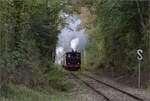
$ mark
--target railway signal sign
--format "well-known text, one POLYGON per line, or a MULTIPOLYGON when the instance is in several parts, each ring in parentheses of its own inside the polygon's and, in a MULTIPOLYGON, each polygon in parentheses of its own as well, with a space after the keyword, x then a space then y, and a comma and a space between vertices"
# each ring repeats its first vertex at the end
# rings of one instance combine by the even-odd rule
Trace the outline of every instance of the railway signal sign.
POLYGON ((143 55, 142 57, 143 51, 142 49, 138 49, 137 52, 137 56, 138 54, 137 58, 139 61, 143 60, 143 55))
POLYGON ((142 87, 141 86, 141 60, 143 60, 143 56, 142 53, 143 55, 143 50, 142 49, 138 49, 137 52, 137 56, 138 54, 137 59, 139 60, 138 71, 138 88, 142 87))

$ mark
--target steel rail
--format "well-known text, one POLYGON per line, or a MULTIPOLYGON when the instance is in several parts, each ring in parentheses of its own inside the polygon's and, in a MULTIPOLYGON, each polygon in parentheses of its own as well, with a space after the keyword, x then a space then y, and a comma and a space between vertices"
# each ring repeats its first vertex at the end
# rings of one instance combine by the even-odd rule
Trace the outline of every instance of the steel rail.
POLYGON ((118 91, 131 97, 135 99, 141 101, 145 101, 143 99, 132 94, 118 88, 104 82, 94 78, 94 77, 84 74, 80 74, 82 75, 89 78, 94 80, 97 81, 97 82, 107 86, 114 89, 118 91))
POLYGON ((71 73, 71 75, 72 75, 77 79, 83 82, 86 86, 90 88, 94 91, 99 95, 103 96, 107 101, 112 101, 110 99, 101 92, 98 90, 97 90, 88 83, 83 80, 74 74, 71 73))

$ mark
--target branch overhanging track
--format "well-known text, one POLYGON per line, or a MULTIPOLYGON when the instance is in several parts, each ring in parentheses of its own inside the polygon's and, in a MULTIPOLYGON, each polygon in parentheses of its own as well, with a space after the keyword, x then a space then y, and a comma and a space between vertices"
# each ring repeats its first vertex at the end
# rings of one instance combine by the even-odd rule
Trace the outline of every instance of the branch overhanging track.
POLYGON ((95 80, 97 82, 107 86, 114 89, 115 90, 127 95, 139 101, 145 101, 143 99, 132 94, 118 88, 106 83, 95 78, 86 74, 80 74, 88 78, 95 80))

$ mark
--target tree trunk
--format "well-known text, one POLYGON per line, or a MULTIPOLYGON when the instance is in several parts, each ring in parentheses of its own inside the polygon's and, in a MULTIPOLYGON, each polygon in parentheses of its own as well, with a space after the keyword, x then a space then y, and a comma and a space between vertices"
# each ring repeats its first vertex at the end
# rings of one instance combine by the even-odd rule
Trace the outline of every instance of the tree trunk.
POLYGON ((139 0, 136 0, 136 3, 138 11, 140 18, 141 21, 140 21, 143 28, 145 28, 144 19, 141 11, 140 6, 139 0))
POLYGON ((14 3, 13 1, 15 8, 16 13, 15 16, 15 25, 14 29, 15 33, 14 38, 15 42, 14 45, 15 47, 19 47, 19 43, 21 39, 19 38, 21 38, 21 34, 20 30, 21 26, 20 23, 21 25, 21 12, 22 14, 24 0, 19 1, 21 0, 14 0, 14 3))

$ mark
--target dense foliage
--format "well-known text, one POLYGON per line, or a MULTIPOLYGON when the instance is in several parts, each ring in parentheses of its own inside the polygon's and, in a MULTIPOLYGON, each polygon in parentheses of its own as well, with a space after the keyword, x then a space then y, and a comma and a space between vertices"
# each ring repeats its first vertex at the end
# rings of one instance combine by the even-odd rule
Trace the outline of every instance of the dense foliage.
MULTIPOLYGON (((59 24, 63 24, 63 20, 60 18, 59 13, 64 7, 61 1, 60 0, 52 1, 54 0, 45 1, 35 0, 34 2, 32 1, 26 1, 28 0, 23 1, 13 0, 15 1, 9 0, 5 0, 7 1, 1 1, 1 14, 0 12, 1 18, 1 24, 1 53, 1 59, 5 60, 5 64, 8 64, 8 61, 12 64, 18 61, 17 65, 22 62, 27 63, 30 61, 34 60, 38 59, 37 61, 43 56, 47 58, 49 57, 53 59, 52 55, 57 41, 57 36, 60 31, 57 27, 61 25, 59 24), (6 57, 11 57, 7 61, 8 58, 6 57), (52 3, 47 3, 50 2, 52 3), (23 54, 24 56, 21 55, 23 54), (21 60, 24 59, 26 60, 21 60)), ((18 67, 20 66, 15 66, 18 67)))
POLYGON ((142 73, 147 75, 148 71, 148 37, 149 15, 149 2, 147 1, 141 1, 137 0, 133 1, 122 1, 102 0, 77 0, 77 5, 81 7, 81 16, 82 22, 83 22, 81 26, 87 28, 87 32, 89 35, 89 41, 87 49, 86 48, 88 60, 87 61, 88 65, 90 68, 95 67, 103 68, 109 70, 123 72, 130 73, 131 70, 133 74, 137 71, 138 64, 136 51, 136 50, 140 48, 144 50, 144 59, 142 62, 142 69, 144 73, 142 73))
POLYGON ((65 80, 59 77, 62 76, 61 72, 57 70, 56 66, 52 62, 54 61, 56 44, 57 44, 57 37, 65 23, 64 20, 60 16, 60 12, 68 11, 69 7, 76 14, 80 15, 82 22, 79 28, 86 28, 86 33, 87 31, 89 41, 84 53, 84 61, 86 65, 85 67, 92 68, 98 68, 118 73, 125 73, 129 75, 136 75, 137 70, 138 62, 136 58, 136 50, 140 48, 144 50, 144 59, 142 62, 142 74, 147 76, 149 64, 148 63, 148 57, 150 49, 148 51, 149 45, 148 37, 149 17, 149 1, 131 0, 133 1, 109 0, 0 0, 0 97, 8 98, 14 96, 13 93, 18 94, 22 91, 13 84, 22 84, 27 87, 33 88, 37 88, 38 90, 45 89, 49 90, 49 84, 52 88, 56 88, 63 91, 68 90, 64 87, 72 88, 71 83, 65 82, 65 80), (66 4, 68 5, 66 9, 66 4))
POLYGON ((7 97, 7 83, 23 84, 28 87, 34 87, 38 88, 38 87, 42 88, 43 86, 48 89, 50 84, 54 88, 65 90, 65 86, 66 84, 61 77, 62 73, 57 70, 57 67, 53 63, 55 56, 55 49, 57 42, 57 37, 61 29, 64 25, 64 19, 60 17, 60 12, 64 12, 67 11, 65 3, 60 0, 0 0, 0 92, 0 96, 3 95, 7 97))

